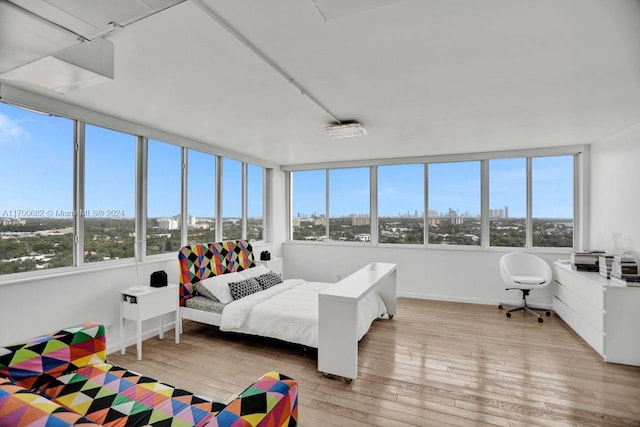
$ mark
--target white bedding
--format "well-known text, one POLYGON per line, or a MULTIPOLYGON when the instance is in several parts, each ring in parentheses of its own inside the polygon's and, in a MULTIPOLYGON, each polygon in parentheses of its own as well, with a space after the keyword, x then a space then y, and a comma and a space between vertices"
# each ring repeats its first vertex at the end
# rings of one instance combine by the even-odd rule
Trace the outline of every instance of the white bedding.
MULTIPOLYGON (((220 325, 220 329, 224 331, 237 332, 274 338, 311 347, 318 348, 318 292, 334 284, 329 283, 309 282, 298 279, 289 279, 268 289, 245 297, 230 303, 224 308, 220 325)), ((366 334, 372 322, 386 311, 386 307, 377 292, 371 292, 360 301, 358 307, 358 341, 366 334)))

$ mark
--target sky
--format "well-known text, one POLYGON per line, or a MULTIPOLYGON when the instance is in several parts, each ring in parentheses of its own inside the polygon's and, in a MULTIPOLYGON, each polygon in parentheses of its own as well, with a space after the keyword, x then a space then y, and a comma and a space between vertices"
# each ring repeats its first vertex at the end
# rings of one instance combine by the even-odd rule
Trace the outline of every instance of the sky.
MULTIPOLYGON (((445 214, 451 207, 461 215, 467 212, 471 215, 480 215, 480 161, 441 163, 429 164, 428 178, 429 209, 445 214)), ((533 216, 539 218, 571 218, 573 209, 573 156, 533 158, 532 179, 533 216)), ((424 212, 424 164, 378 166, 378 216, 395 216, 424 212)), ((526 217, 526 158, 489 160, 490 209, 503 209, 508 205, 509 217, 526 217)), ((329 202, 330 216, 344 216, 369 213, 369 168, 330 169, 329 178, 329 202)), ((293 216, 309 216, 314 213, 324 214, 326 210, 326 175, 323 171, 296 171, 293 177, 293 216)))
MULTIPOLYGON (((72 212, 73 201, 73 122, 68 119, 43 115, 0 103, 0 152, 4 160, 0 175, 0 217, 26 210, 54 214, 72 212)), ((85 206, 87 211, 109 213, 114 216, 133 217, 135 204, 135 136, 87 124, 86 129, 85 180, 85 206)), ((478 215, 480 211, 480 161, 430 164, 428 171, 429 210, 445 213, 451 208, 462 214, 478 215)), ((533 217, 572 218, 573 169, 571 156, 533 158, 533 217)), ((148 217, 176 216, 180 211, 181 148, 150 139, 148 151, 148 217)), ((424 164, 378 166, 378 208, 380 216, 421 215, 424 210, 424 164)), ((508 205, 510 217, 524 217, 526 213, 526 162, 524 158, 490 160, 490 209, 503 209, 508 205)), ((329 201, 330 217, 369 213, 369 167, 329 170, 329 201)), ((189 215, 212 218, 215 214, 215 156, 189 149, 188 194, 189 215)), ((293 215, 325 214, 326 209, 326 184, 325 171, 293 172, 293 215)), ((223 163, 223 217, 241 217, 241 162, 224 158, 223 163)), ((262 216, 262 168, 249 165, 249 216, 262 216)))
MULTIPOLYGON (((0 155, 3 160, 0 172, 0 216, 43 216, 64 217, 73 212, 73 120, 39 114, 0 103, 0 155), (28 215, 14 215, 26 211, 28 215)), ((85 211, 114 216, 134 217, 135 212, 135 174, 136 140, 135 136, 87 124, 85 131, 85 211)), ((181 167, 181 149, 177 146, 149 139, 148 158, 148 217, 173 216, 180 213, 181 167)), ((189 149, 188 203, 190 216, 215 217, 215 156, 189 149)), ((223 217, 241 217, 241 162, 230 159, 223 159, 223 217)), ((248 216, 262 217, 262 168, 250 164, 248 188, 248 216)))

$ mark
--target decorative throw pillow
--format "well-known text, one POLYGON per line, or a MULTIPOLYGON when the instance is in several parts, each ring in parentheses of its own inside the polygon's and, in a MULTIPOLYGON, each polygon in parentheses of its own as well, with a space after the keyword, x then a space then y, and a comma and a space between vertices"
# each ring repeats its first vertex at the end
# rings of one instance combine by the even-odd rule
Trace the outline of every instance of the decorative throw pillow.
POLYGON ((234 301, 257 292, 261 291, 262 289, 255 278, 249 278, 241 281, 229 283, 229 289, 234 301))
POLYGON ((217 302, 219 302, 219 301, 215 296, 215 295, 199 282, 194 285, 194 288, 198 294, 205 297, 217 302))
POLYGON ((264 274, 268 273, 269 271, 265 266, 261 264, 258 264, 254 266, 254 267, 243 270, 239 273, 245 277, 248 278, 253 277, 257 277, 264 274))
POLYGON ((267 289, 277 284, 282 283, 282 279, 278 274, 273 272, 270 272, 257 277, 255 278, 262 289, 267 289))
POLYGON ((232 302, 234 298, 232 296, 229 289, 229 282, 237 282, 246 278, 236 271, 231 273, 223 274, 206 279, 198 282, 213 294, 221 303, 226 304, 232 302))

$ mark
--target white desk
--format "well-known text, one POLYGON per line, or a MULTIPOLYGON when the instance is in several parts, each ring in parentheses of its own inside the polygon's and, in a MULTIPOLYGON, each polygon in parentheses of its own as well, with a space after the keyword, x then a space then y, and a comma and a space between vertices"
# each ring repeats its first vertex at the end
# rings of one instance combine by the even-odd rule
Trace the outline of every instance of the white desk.
POLYGON ((156 317, 159 317, 159 338, 163 340, 163 333, 164 331, 162 318, 164 314, 175 312, 175 343, 179 344, 179 304, 178 285, 171 284, 164 287, 155 288, 139 286, 122 290, 120 300, 120 328, 121 354, 125 354, 126 348, 124 334, 124 319, 136 321, 136 339, 137 359, 142 360, 142 321, 156 317))
POLYGON ((626 287, 617 285, 595 272, 581 272, 571 269, 570 265, 554 261, 553 266, 555 284, 553 294, 553 310, 607 362, 640 366, 640 336, 637 331, 640 324, 640 287, 626 287))
POLYGON ((357 325, 358 319, 358 302, 370 292, 374 290, 378 292, 385 304, 390 317, 396 314, 396 264, 375 262, 368 265, 341 280, 327 290, 319 293, 318 370, 326 374, 331 374, 344 377, 348 381, 357 378, 358 356, 357 325))

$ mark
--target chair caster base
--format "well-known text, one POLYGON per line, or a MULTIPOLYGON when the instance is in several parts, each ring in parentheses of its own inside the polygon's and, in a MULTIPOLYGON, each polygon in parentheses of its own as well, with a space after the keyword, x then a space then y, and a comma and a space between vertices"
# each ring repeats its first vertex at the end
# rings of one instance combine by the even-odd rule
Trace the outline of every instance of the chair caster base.
POLYGON ((509 318, 511 318, 511 313, 506 313, 506 317, 509 318))
POLYGON ((543 323, 543 321, 544 321, 542 317, 539 317, 538 320, 539 323, 543 323))
POLYGON ((551 316, 551 311, 548 311, 545 313, 547 317, 551 316))
POLYGON ((502 304, 499 304, 498 308, 499 310, 503 310, 503 308, 502 304))

